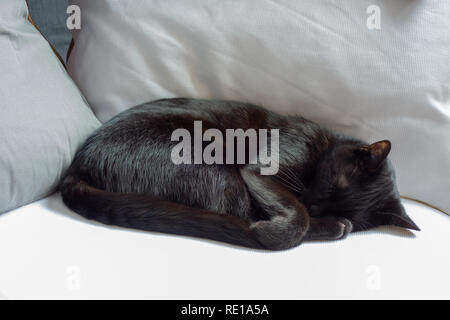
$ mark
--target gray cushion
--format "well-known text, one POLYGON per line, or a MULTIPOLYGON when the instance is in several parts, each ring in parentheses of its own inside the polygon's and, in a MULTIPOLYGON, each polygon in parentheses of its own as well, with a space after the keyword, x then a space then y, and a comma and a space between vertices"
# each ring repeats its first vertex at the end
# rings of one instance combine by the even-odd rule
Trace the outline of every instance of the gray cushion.
POLYGON ((4 212, 46 196, 55 189, 62 175, 71 162, 74 154, 84 140, 100 125, 82 96, 45 40, 26 18, 28 14, 25 0, 0 0, 0 161, 0 212, 4 212))

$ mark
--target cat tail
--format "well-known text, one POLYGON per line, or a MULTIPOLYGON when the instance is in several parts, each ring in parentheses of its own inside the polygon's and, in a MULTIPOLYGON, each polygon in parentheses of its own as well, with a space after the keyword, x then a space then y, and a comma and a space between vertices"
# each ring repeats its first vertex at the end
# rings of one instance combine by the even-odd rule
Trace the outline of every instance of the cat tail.
POLYGON ((60 189, 64 203, 71 209, 83 217, 106 224, 142 230, 203 238, 251 248, 263 249, 263 247, 257 240, 247 221, 238 217, 218 214, 207 210, 194 208, 173 202, 161 200, 148 194, 138 193, 117 193, 101 190, 89 185, 76 176, 69 175, 62 182, 60 189))

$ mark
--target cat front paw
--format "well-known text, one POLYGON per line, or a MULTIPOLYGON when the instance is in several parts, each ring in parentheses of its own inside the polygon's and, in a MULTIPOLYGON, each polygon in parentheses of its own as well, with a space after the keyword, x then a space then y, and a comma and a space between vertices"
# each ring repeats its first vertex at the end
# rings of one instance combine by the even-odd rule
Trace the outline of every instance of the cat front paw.
POLYGON ((348 219, 332 216, 327 216, 329 217, 312 218, 308 232, 305 240, 340 240, 346 238, 349 233, 353 231, 353 225, 348 219))
POLYGON ((348 219, 344 218, 340 218, 337 222, 339 229, 336 235, 336 238, 334 239, 338 240, 345 239, 349 233, 351 233, 353 230, 353 225, 348 219))

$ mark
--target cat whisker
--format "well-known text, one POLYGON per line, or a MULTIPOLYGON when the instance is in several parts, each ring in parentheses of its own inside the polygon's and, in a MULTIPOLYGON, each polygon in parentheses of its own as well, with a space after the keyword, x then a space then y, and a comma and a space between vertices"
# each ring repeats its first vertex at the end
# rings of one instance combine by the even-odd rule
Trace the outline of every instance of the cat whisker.
POLYGON ((277 179, 281 181, 283 185, 287 186, 288 188, 298 192, 302 191, 299 189, 294 185, 284 178, 280 176, 276 176, 277 179))
MULTIPOLYGON (((278 175, 275 177, 285 183, 283 183, 283 184, 290 189, 297 192, 298 193, 302 193, 303 191, 303 190, 299 188, 294 184, 285 178, 282 177, 278 175)), ((278 171, 281 173, 282 173, 282 171, 278 171)))
POLYGON ((289 169, 291 173, 290 179, 291 177, 291 179, 297 187, 303 190, 305 190, 305 187, 301 180, 300 180, 292 170, 293 169, 289 169))
POLYGON ((298 184, 301 183, 301 182, 292 170, 288 167, 285 168, 289 171, 280 170, 280 171, 288 181, 290 181, 292 185, 294 185, 296 188, 301 190, 302 192, 305 189, 302 183, 302 185, 298 184))

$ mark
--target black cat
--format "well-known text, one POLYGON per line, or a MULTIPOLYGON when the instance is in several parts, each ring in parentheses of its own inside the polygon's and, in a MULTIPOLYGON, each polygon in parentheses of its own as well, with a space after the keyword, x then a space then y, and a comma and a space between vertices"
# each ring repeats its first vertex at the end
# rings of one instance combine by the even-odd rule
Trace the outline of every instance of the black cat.
MULTIPOLYGON (((152 231, 205 238, 253 248, 280 250, 296 246, 305 240, 327 239, 332 240, 344 238, 351 231, 362 230, 382 225, 393 225, 416 230, 420 230, 407 215, 399 200, 393 169, 387 157, 391 147, 390 142, 386 140, 369 145, 359 140, 336 134, 299 116, 283 116, 251 104, 231 101, 213 101, 178 98, 154 101, 127 110, 106 123, 90 137, 76 155, 60 187, 63 199, 67 206, 84 217, 107 224, 152 231), (279 153, 278 172, 274 175, 261 175, 262 164, 174 164, 171 157, 172 149, 178 142, 170 140, 175 129, 184 128, 193 134, 195 121, 202 121, 202 131, 214 128, 225 134, 226 129, 269 129, 279 129, 279 153)), ((267 145, 268 151, 275 151, 272 145, 267 145)), ((246 151, 250 147, 247 140, 246 151)))

